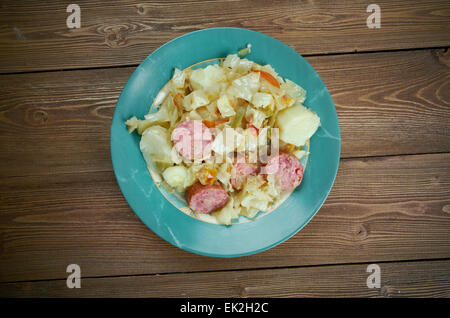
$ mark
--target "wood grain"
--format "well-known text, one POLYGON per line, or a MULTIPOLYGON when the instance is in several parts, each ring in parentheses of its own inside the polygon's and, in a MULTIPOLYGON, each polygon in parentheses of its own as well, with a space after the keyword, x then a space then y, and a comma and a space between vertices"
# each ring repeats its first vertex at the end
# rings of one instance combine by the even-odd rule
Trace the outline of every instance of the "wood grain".
POLYGON ((381 29, 369 29, 365 22, 370 15, 366 10, 369 3, 365 1, 258 1, 242 0, 220 1, 150 1, 145 3, 117 1, 77 1, 81 9, 81 29, 68 29, 66 25, 68 3, 63 1, 42 2, 37 0, 24 2, 11 0, 2 2, 0 9, 0 72, 5 73, 41 70, 52 70, 138 64, 151 52, 169 40, 188 32, 211 27, 240 27, 259 31, 277 38, 291 46, 302 54, 324 54, 342 52, 370 51, 430 47, 444 47, 450 45, 450 5, 448 1, 381 0, 376 2, 381 7, 381 29))
POLYGON ((448 152, 450 148, 450 84, 449 51, 411 51, 397 53, 332 56, 308 59, 323 79, 331 94, 337 110, 342 138, 342 157, 439 152, 448 152))
POLYGON ((134 215, 121 195, 112 172, 89 172, 58 175, 13 177, 2 178, 0 182, 0 282, 7 282, 64 278, 67 264, 80 264, 85 277, 204 271, 309 265, 443 258, 450 258, 450 154, 419 155, 383 157, 342 160, 336 182, 325 204, 309 224, 295 236, 273 249, 251 256, 232 259, 209 258, 192 254, 172 246, 155 235, 134 215))
POLYGON ((181 298, 212 297, 226 298, 271 297, 281 298, 288 297, 385 297, 393 298, 400 297, 450 297, 450 261, 439 261, 386 263, 378 264, 380 268, 380 288, 368 288, 366 284, 367 279, 370 274, 366 272, 368 264, 326 266, 295 268, 210 272, 198 273, 181 273, 175 274, 96 278, 81 278, 81 289, 69 289, 66 285, 66 280, 61 280, 0 284, 0 297, 177 297, 181 298))
POLYGON ((67 29, 67 1, 7 1, 0 5, 0 127, 0 297, 341 297, 450 297, 450 53, 443 48, 450 45, 450 1, 378 0, 381 11, 381 29, 369 29, 366 25, 368 1, 264 1, 236 0, 150 1, 145 3, 126 1, 80 1, 82 29, 67 29), (210 258, 188 253, 165 242, 148 229, 131 210, 119 190, 112 169, 109 148, 109 131, 116 102, 126 81, 139 63, 157 47, 182 34, 209 27, 238 27, 252 29, 276 37, 304 55, 321 76, 332 95, 339 117, 342 139, 341 161, 337 178, 329 197, 316 216, 303 230, 275 248, 255 255, 231 259, 210 258), (75 263, 82 268, 82 289, 66 288, 66 266, 75 263), (366 266, 377 262, 381 268, 381 289, 368 289, 366 266))
MULTIPOLYGON (((445 152, 450 152, 450 72, 442 51, 411 51, 407 52, 373 53, 369 54, 310 57, 309 61, 318 71, 331 93, 336 106, 340 124, 342 140, 342 158, 367 156, 445 152)), ((46 175, 60 173, 73 173, 95 171, 112 171, 109 150, 109 130, 116 102, 124 84, 135 68, 110 69, 20 74, 0 77, 0 87, 3 97, 0 102, 0 176, 46 175)))

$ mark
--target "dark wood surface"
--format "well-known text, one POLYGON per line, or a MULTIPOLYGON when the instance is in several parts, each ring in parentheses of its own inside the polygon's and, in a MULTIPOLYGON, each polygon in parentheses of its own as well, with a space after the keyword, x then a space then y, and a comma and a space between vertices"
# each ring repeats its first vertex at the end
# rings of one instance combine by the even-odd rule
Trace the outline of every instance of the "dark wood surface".
POLYGON ((0 296, 29 297, 82 297, 101 296, 140 297, 331 297, 343 296, 382 297, 450 297, 450 57, 446 48, 450 42, 450 6, 448 1, 378 1, 382 11, 381 29, 367 29, 366 1, 202 1, 178 2, 162 1, 149 3, 81 1, 82 28, 70 30, 65 25, 67 3, 60 1, 3 1, 0 10, 0 131, 0 296), (164 42, 190 31, 213 26, 245 27, 269 34, 292 46, 309 61, 325 82, 336 105, 342 136, 341 162, 335 184, 323 207, 305 228, 287 241, 274 248, 256 255, 230 259, 209 258, 185 252, 160 239, 142 223, 128 206, 115 181, 109 151, 109 131, 116 102, 127 79, 142 60, 164 42), (82 269, 82 289, 68 289, 65 284, 67 264, 78 263, 82 269), (367 264, 378 263, 382 269, 381 289, 367 289, 367 264))
POLYGON ((382 11, 382 27, 375 31, 366 27, 368 1, 298 1, 238 0, 150 1, 146 2, 124 1, 77 1, 81 9, 81 29, 68 29, 65 24, 67 3, 63 1, 42 1, 36 0, 22 1, 6 0, 1 7, 1 35, 0 42, 5 49, 0 52, 0 72, 11 72, 41 70, 53 70, 138 64, 152 51, 169 40, 188 32, 211 27, 237 27, 253 29, 275 37, 288 44, 302 54, 320 54, 434 47, 444 47, 448 45, 450 24, 449 17, 450 3, 445 0, 417 1, 413 0, 377 1, 382 11))
POLYGON ((341 297, 447 297, 450 293, 450 262, 446 260, 431 261, 380 263, 380 270, 383 283, 381 288, 367 288, 367 264, 360 264, 269 269, 206 272, 196 273, 177 273, 169 275, 146 275, 100 278, 87 278, 82 280, 81 289, 67 289, 66 279, 34 282, 8 283, 4 284, 0 290, 0 297, 10 296, 21 297, 37 297, 44 295, 51 297, 103 297, 107 295, 114 297, 155 297, 155 295, 164 295, 164 297, 228 297, 265 297, 269 295, 273 297, 341 297))

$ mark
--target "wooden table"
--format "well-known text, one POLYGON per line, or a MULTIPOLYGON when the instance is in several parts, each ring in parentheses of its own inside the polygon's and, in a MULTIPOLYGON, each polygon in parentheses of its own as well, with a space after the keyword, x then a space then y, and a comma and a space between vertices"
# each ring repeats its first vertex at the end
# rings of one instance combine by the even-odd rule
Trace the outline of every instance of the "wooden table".
POLYGON ((368 28, 366 21, 370 14, 366 10, 371 1, 151 1, 147 3, 127 1, 76 1, 81 10, 81 28, 69 29, 66 24, 68 1, 17 1, 2 1, 0 8, 0 92, 0 296, 29 297, 89 297, 94 296, 143 297, 371 297, 450 296, 450 57, 446 48, 450 43, 450 1, 379 0, 374 2, 381 8, 381 28, 368 28), (195 255, 172 246, 158 237, 143 224, 128 206, 118 187, 112 169, 109 146, 111 120, 119 94, 130 75, 145 57, 165 42, 190 31, 217 26, 249 28, 275 37, 293 47, 308 60, 321 76, 331 93, 339 116, 342 139, 342 150, 338 176, 328 199, 312 221, 291 239, 267 251, 247 257, 224 259, 195 255), (81 288, 66 288, 68 264, 78 264, 81 269, 81 288), (381 271, 381 288, 367 288, 369 264, 377 264, 381 271))

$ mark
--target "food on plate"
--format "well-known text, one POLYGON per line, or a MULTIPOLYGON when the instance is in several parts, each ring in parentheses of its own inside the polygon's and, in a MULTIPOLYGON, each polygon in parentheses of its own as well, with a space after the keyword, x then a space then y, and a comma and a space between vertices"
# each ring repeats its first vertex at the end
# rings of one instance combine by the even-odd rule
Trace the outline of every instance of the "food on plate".
POLYGON ((205 159, 211 155, 212 139, 212 135, 207 126, 200 121, 187 119, 187 120, 181 122, 176 126, 172 132, 171 137, 175 150, 185 159, 192 160, 205 159))
POLYGON ((197 217, 207 214, 221 224, 232 224, 233 220, 241 216, 252 218, 260 211, 269 212, 301 184, 305 167, 302 163, 309 153, 309 140, 320 126, 320 119, 315 112, 305 106, 306 92, 302 87, 288 79, 284 79, 269 65, 260 65, 242 57, 250 52, 250 46, 239 55, 232 54, 205 67, 181 69, 175 68, 172 78, 157 95, 149 112, 143 119, 132 117, 126 121, 129 132, 137 131, 141 136, 140 148, 144 158, 151 170, 159 173, 164 184, 168 189, 184 196, 189 207, 197 217))
POLYGON ((256 163, 252 163, 248 162, 244 156, 240 155, 241 156, 238 156, 236 161, 233 166, 234 166, 235 170, 235 177, 231 179, 231 183, 234 188, 238 190, 242 189, 242 188, 246 181, 249 176, 258 174, 260 169, 259 165, 256 163))
POLYGON ((229 199, 228 193, 220 184, 216 184, 204 185, 199 182, 195 183, 186 189, 186 198, 189 205, 195 212, 200 213, 209 213, 224 207, 227 203, 229 199))
POLYGON ((269 175, 275 175, 279 178, 281 190, 285 190, 292 189, 298 186, 301 182, 303 175, 303 168, 301 162, 294 154, 290 153, 285 153, 281 152, 277 154, 270 157, 265 167, 265 173, 269 175))
POLYGON ((320 125, 320 119, 314 112, 301 105, 297 105, 283 109, 278 115, 276 121, 277 126, 280 127, 280 139, 286 143, 290 143, 296 146, 300 146, 305 144, 307 140, 311 138, 320 125))

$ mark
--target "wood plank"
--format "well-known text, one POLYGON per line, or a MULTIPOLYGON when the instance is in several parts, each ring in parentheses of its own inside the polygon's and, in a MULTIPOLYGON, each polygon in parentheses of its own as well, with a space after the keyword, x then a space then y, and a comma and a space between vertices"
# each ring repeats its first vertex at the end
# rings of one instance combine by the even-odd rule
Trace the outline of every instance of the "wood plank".
POLYGON ((345 157, 440 152, 449 152, 450 142, 450 52, 438 51, 418 51, 384 54, 366 54, 359 56, 352 55, 327 57, 325 63, 317 58, 308 60, 321 76, 330 91, 337 110, 341 132, 342 146, 341 157, 345 157))
MULTIPOLYGON (((312 57, 308 59, 322 77, 333 97, 337 110, 341 129, 343 158, 381 155, 450 152, 450 71, 446 63, 446 57, 439 51, 400 52, 312 57)), ((39 175, 95 171, 112 171, 109 149, 109 130, 116 102, 124 84, 135 68, 119 68, 83 71, 49 72, 0 76, 0 88, 4 97, 0 101, 0 150, 0 176, 39 175)))
POLYGON ((124 85, 134 68, 118 68, 105 70, 25 74, 0 77, 0 86, 4 97, 0 103, 0 148, 6 150, 0 153, 0 175, 36 175, 58 173, 92 171, 111 171, 112 167, 110 157, 109 143, 110 127, 115 104, 124 85), (20 157, 20 164, 16 161, 20 157))
POLYGON ((240 27, 259 31, 277 38, 291 46, 302 54, 314 54, 435 47, 447 47, 450 43, 450 2, 443 0, 399 0, 395 1, 381 0, 375 2, 381 7, 381 29, 369 29, 365 22, 370 15, 366 10, 369 3, 365 1, 257 1, 243 0, 221 1, 151 1, 144 3, 117 1, 77 1, 81 9, 81 29, 68 29, 66 25, 68 3, 63 1, 42 2, 37 0, 25 2, 10 0, 3 1, 0 10, 0 72, 17 72, 139 64, 147 55, 166 42, 188 32, 211 27, 240 27))
POLYGON ((81 289, 68 289, 65 280, 13 283, 0 284, 0 297, 138 297, 177 297, 184 298, 211 297, 226 298, 271 297, 281 298, 290 297, 391 297, 450 297, 450 260, 436 261, 388 263, 377 264, 380 268, 380 288, 367 288, 367 278, 372 273, 367 273, 367 264, 308 267, 275 269, 193 273, 97 278, 81 278, 81 289))
POLYGON ((79 264, 85 277, 222 270, 326 264, 334 264, 444 258, 450 258, 450 154, 429 154, 341 160, 336 182, 324 206, 305 228, 287 241, 274 248, 259 254, 233 259, 217 259, 192 254, 179 249, 162 240, 142 224, 130 209, 121 195, 111 172, 91 172, 43 176, 32 176, 0 178, 0 282, 8 282, 65 278, 67 264, 79 264))

